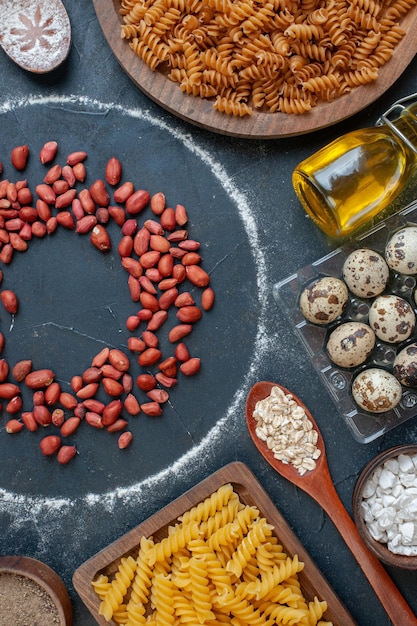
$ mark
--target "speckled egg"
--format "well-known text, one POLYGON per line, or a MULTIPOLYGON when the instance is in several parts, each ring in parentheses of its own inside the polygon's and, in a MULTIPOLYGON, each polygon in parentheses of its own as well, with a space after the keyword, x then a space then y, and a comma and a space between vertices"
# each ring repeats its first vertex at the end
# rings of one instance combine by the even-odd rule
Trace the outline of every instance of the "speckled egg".
POLYGON ((349 295, 347 287, 343 281, 335 277, 322 277, 306 287, 301 294, 299 304, 301 312, 306 319, 312 323, 322 325, 330 323, 337 319, 341 315, 347 304, 349 295))
POLYGON ((389 240, 386 246, 385 253, 386 260, 390 268, 397 272, 408 275, 417 274, 417 227, 410 226, 403 228, 395 233, 389 240))
POLYGON ((356 376, 352 384, 352 394, 355 402, 363 409, 372 413, 382 413, 390 410, 397 406, 401 399, 402 393, 402 388, 400 383, 394 375, 389 372, 379 368, 370 368, 363 371, 356 376))
POLYGON ((369 310, 369 324, 378 338, 387 343, 398 343, 407 339, 412 333, 415 327, 416 320, 414 312, 410 304, 406 300, 396 295, 388 294, 377 297, 372 304, 369 310))
POLYGON ((384 290, 387 284, 389 277, 389 268, 385 260, 379 253, 370 249, 362 248, 351 252, 346 259, 343 266, 342 272, 344 280, 351 292, 355 295, 362 298, 371 298, 380 295, 384 290))
POLYGON ((393 373, 402 385, 409 387, 417 387, 417 343, 411 343, 400 351, 395 358, 393 366, 393 373))
POLYGON ((328 339, 326 347, 329 357, 334 364, 344 368, 353 368, 365 362, 373 350, 375 343, 375 335, 372 329, 368 325, 361 322, 355 322, 351 321, 342 324, 332 331, 328 339))

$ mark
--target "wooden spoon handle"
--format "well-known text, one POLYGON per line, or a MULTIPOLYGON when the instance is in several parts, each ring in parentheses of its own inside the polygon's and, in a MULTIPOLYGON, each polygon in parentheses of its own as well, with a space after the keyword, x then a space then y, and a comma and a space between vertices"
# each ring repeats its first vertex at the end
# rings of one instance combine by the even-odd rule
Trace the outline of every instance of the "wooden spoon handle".
POLYGON ((382 564, 367 548, 362 541, 355 524, 342 503, 331 482, 326 491, 324 488, 317 500, 329 516, 333 522, 358 563, 392 622, 394 626, 417 626, 417 618, 412 611, 382 564))

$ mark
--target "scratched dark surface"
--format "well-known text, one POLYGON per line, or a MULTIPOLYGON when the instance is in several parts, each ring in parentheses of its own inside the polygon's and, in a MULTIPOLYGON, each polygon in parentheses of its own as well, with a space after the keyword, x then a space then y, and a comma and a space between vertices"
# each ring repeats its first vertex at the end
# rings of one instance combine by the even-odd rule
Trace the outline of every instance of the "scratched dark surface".
MULTIPOLYGON (((190 339, 191 350, 203 360, 202 372, 194 379, 183 380, 171 393, 171 403, 160 418, 139 417, 131 421, 135 443, 123 453, 118 450, 115 437, 85 427, 77 433, 78 457, 65 468, 39 455, 38 442, 43 433, 11 435, 4 433, 5 416, 0 417, 0 555, 22 554, 42 559, 59 573, 69 589, 74 608, 74 625, 87 626, 96 623, 72 588, 72 573, 85 560, 221 466, 236 459, 249 465, 360 626, 389 626, 389 619, 331 522, 314 502, 275 474, 256 451, 244 427, 244 403, 249 387, 258 380, 276 380, 299 395, 312 411, 324 435, 332 478, 348 511, 358 472, 379 450, 417 440, 417 422, 413 420, 368 445, 358 444, 348 431, 272 297, 272 285, 336 248, 306 217, 293 193, 290 173, 301 159, 347 130, 372 124, 393 100, 417 90, 416 60, 382 99, 347 122, 303 137, 271 141, 241 140, 206 132, 176 119, 146 98, 127 78, 107 47, 91 3, 65 2, 71 20, 73 40, 69 58, 60 69, 47 76, 27 74, 1 53, 0 94, 0 158, 7 174, 9 150, 16 144, 28 143, 35 154, 46 140, 58 139, 61 155, 80 148, 88 151, 87 169, 90 182, 101 176, 107 159, 115 153, 124 163, 124 176, 150 191, 163 191, 170 203, 183 203, 190 214, 189 234, 202 242, 203 265, 210 273, 217 296, 215 308, 198 324, 190 339)), ((127 316, 138 309, 130 300, 116 249, 103 256, 91 246, 87 238, 62 229, 49 238, 35 241, 4 270, 4 285, 17 291, 22 307, 14 320, 1 312, 1 329, 6 338, 5 358, 11 363, 30 357, 38 367, 53 367, 63 388, 68 388, 71 376, 82 372, 103 345, 125 348, 128 335, 124 325, 127 316)), ((389 570, 415 612, 417 573, 389 570)), ((43 169, 34 157, 28 166, 28 180, 39 182, 43 169)), ((117 228, 112 226, 111 234, 117 240, 117 228)), ((160 338, 168 351, 166 335, 160 338)))

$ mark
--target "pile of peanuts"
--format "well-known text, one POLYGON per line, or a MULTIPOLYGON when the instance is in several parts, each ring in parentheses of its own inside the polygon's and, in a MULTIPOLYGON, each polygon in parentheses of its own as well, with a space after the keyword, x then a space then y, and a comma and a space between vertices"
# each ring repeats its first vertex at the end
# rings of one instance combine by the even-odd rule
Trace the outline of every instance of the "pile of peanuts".
MULTIPOLYGON (((188 216, 184 205, 167 206, 165 196, 161 191, 151 196, 145 189, 136 189, 132 182, 124 181, 122 164, 116 156, 107 161, 103 178, 86 185, 86 151, 77 151, 67 155, 64 166, 56 162, 58 142, 48 140, 39 152, 39 158, 46 170, 43 181, 36 185, 33 194, 26 180, 12 182, 7 178, 0 179, 0 261, 5 266, 11 263, 15 253, 25 252, 33 238, 42 238, 55 232, 60 226, 82 235, 88 234, 93 246, 104 254, 113 248, 107 225, 112 221, 120 227, 121 235, 117 247, 122 266, 127 274, 127 285, 131 300, 141 308, 126 319, 126 329, 131 333, 127 342, 129 353, 115 347, 106 347, 93 357, 90 365, 80 374, 71 377, 71 391, 62 389, 54 371, 48 368, 35 368, 30 358, 17 362, 11 368, 5 358, 0 358, 0 401, 8 419, 5 426, 6 433, 15 434, 25 429, 33 432, 45 427, 55 427, 54 433, 41 437, 40 448, 44 456, 56 456, 59 463, 66 464, 78 453, 76 445, 68 441, 83 422, 95 428, 118 434, 119 449, 128 448, 133 438, 127 418, 143 413, 152 417, 163 414, 163 406, 169 399, 169 391, 178 381, 178 375, 191 376, 200 372, 200 357, 191 356, 185 340, 204 313, 212 309, 215 298, 209 275, 201 266, 200 243, 190 238, 187 228, 188 216), (173 353, 166 357, 160 348, 158 333, 167 320, 170 309, 175 311, 177 320, 167 333, 173 353), (22 385, 31 391, 31 407, 23 407, 22 385), (136 358, 142 372, 135 378, 129 373, 132 358, 136 358), (139 224, 138 215, 149 207, 152 215, 139 224), (97 398, 99 392, 105 395, 107 402, 97 398), (199 295, 199 303, 195 299, 196 290, 199 295), (187 281, 192 290, 186 291, 187 281), (139 392, 147 399, 142 402, 139 392)), ((24 172, 31 152, 26 144, 12 149, 10 161, 16 171, 24 172)), ((12 315, 18 314, 19 301, 15 291, 2 289, 0 298, 4 308, 12 315)), ((5 337, 0 331, 0 355, 4 350, 5 337)), ((4 273, 0 269, 0 284, 4 273)), ((0 162, 0 176, 4 168, 0 162)))

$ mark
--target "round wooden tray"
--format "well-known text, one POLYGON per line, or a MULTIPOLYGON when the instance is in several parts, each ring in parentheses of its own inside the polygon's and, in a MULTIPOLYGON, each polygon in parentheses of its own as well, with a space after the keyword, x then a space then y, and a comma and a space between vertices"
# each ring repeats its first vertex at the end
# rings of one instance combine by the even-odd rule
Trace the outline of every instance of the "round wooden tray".
POLYGON ((123 68, 140 89, 149 97, 165 109, 184 120, 198 126, 221 134, 245 138, 268 139, 305 134, 337 123, 360 111, 373 102, 385 92, 404 71, 417 52, 417 6, 413 7, 401 22, 401 26, 407 33, 397 46, 390 61, 380 69, 378 79, 373 83, 356 88, 349 94, 329 103, 320 104, 307 114, 299 115, 288 115, 281 113, 268 113, 256 112, 251 116, 237 118, 214 110, 211 101, 184 94, 177 83, 170 81, 163 73, 151 71, 145 63, 140 60, 120 34, 121 18, 119 12, 120 4, 119 0, 93 0, 94 5, 99 22, 110 47, 123 68))

